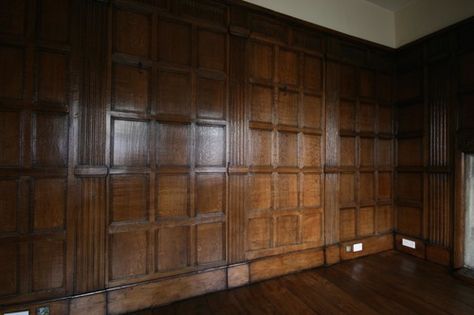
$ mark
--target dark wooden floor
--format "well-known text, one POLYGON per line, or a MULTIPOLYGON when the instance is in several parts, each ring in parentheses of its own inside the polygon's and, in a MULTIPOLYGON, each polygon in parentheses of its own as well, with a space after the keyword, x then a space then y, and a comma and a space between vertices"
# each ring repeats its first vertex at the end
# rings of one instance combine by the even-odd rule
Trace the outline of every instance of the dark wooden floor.
POLYGON ((388 252, 342 263, 328 268, 321 268, 290 275, 235 289, 211 294, 175 303, 164 307, 135 313, 142 315, 167 314, 324 314, 474 314, 474 288, 451 276, 446 268, 397 252, 388 252))

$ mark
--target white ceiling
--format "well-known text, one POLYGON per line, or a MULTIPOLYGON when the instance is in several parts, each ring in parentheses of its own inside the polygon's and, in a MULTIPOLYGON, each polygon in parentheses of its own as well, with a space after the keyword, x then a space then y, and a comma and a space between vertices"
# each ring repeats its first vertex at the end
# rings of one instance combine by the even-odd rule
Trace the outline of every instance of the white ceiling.
POLYGON ((396 12, 405 7, 417 1, 418 0, 365 0, 383 8, 393 12, 396 12))

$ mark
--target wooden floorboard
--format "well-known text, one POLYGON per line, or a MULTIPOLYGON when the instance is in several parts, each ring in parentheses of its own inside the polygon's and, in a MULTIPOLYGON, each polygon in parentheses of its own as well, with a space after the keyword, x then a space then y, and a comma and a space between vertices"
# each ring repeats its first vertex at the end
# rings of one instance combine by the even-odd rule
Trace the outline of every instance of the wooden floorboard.
POLYGON ((142 315, 171 314, 223 314, 227 315, 242 314, 360 314, 368 315, 373 314, 474 314, 474 287, 452 276, 446 268, 399 252, 392 251, 344 262, 330 267, 301 272, 226 291, 219 292, 175 303, 162 307, 134 313, 142 315))

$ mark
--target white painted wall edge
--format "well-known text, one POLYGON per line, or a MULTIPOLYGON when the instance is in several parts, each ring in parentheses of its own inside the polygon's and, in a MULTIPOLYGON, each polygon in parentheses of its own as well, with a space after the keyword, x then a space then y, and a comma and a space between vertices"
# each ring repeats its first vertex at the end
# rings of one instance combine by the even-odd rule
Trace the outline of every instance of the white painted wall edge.
POLYGON ((247 2, 318 25, 350 35, 386 46, 396 48, 465 19, 474 15, 474 0, 417 0, 396 12, 391 11, 364 0, 244 0, 247 2))

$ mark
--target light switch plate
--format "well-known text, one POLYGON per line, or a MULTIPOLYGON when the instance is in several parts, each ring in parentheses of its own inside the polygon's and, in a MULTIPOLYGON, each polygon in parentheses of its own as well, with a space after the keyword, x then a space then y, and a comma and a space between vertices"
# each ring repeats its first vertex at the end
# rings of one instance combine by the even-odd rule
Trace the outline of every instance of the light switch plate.
POLYGON ((413 248, 411 249, 416 249, 416 243, 414 241, 403 238, 402 239, 402 245, 406 247, 413 248))
POLYGON ((353 252, 358 252, 363 250, 363 244, 361 243, 355 243, 357 244, 353 244, 353 252))
POLYGON ((5 313, 2 315, 29 315, 29 311, 27 310, 25 311, 21 311, 13 312, 5 313))

